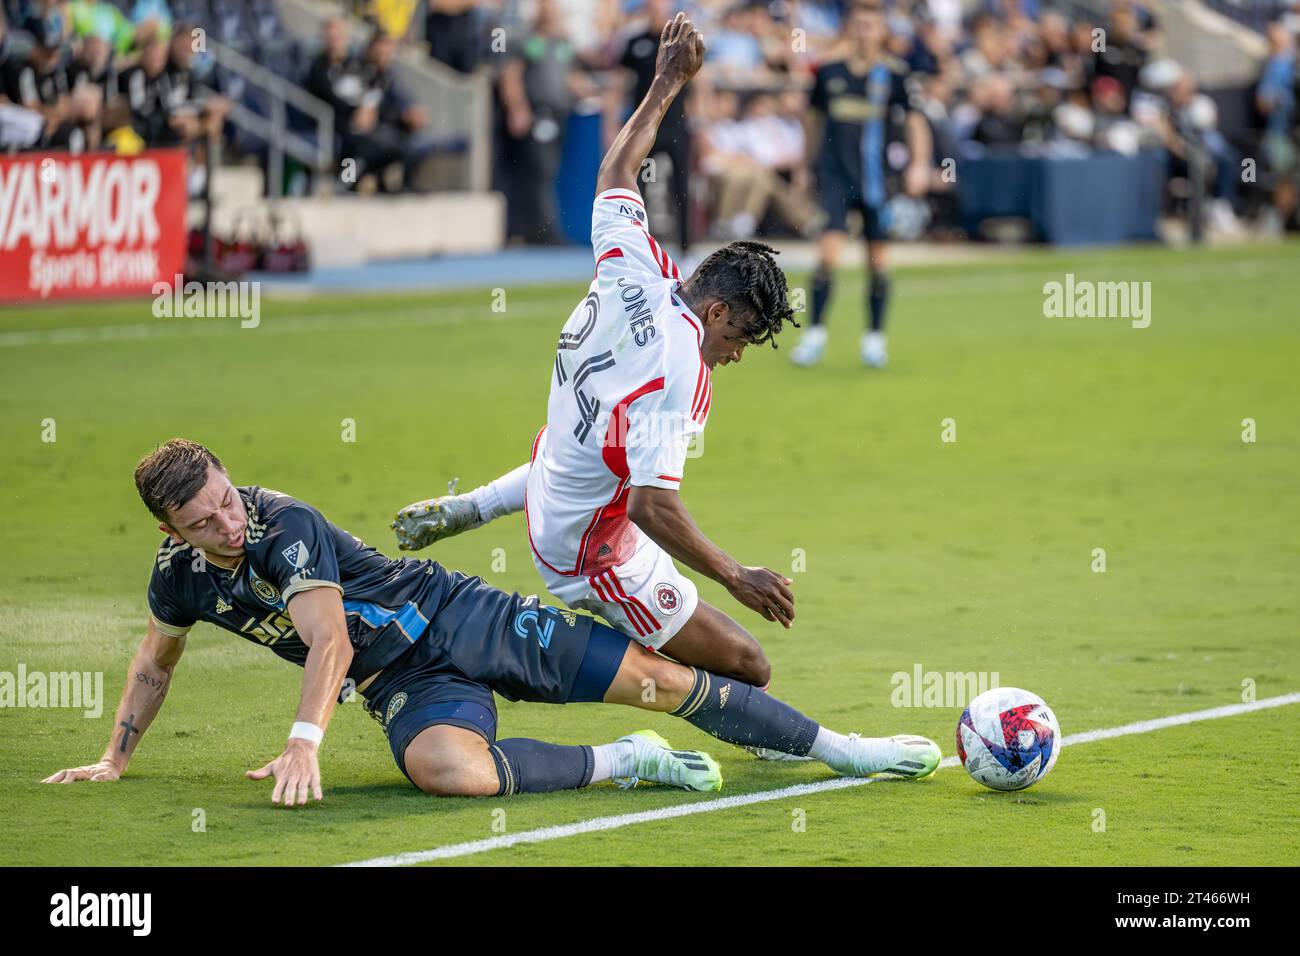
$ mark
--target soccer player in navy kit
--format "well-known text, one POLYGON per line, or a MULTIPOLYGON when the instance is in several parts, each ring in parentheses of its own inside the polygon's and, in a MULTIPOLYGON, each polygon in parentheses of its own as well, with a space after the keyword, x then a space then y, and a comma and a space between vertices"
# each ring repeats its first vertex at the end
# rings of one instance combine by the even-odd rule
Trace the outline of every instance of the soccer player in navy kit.
POLYGON ((337 701, 355 690, 385 730, 398 767, 419 789, 438 795, 487 796, 577 788, 608 779, 655 782, 704 792, 722 787, 718 764, 702 752, 674 750, 659 735, 644 731, 601 746, 567 746, 520 738, 497 740, 494 692, 508 699, 558 704, 602 701, 673 714, 726 742, 818 758, 844 775, 926 776, 941 759, 936 744, 918 737, 865 738, 832 732, 751 685, 640 652, 627 637, 587 616, 538 604, 537 598, 509 594, 431 561, 388 558, 336 526, 305 502, 265 488, 233 485, 219 459, 201 444, 176 438, 144 458, 136 469, 136 488, 166 535, 150 570, 148 630, 132 661, 107 748, 97 763, 56 772, 45 783, 118 780, 161 707, 193 626, 204 621, 248 639, 305 669, 296 717, 282 754, 246 776, 256 781, 275 776, 272 801, 288 807, 323 798, 317 753, 337 701))
POLYGON ((885 155, 892 126, 902 120, 909 156, 902 183, 909 194, 923 195, 929 182, 932 149, 930 132, 923 115, 912 107, 906 85, 907 65, 885 51, 888 30, 883 9, 873 0, 859 0, 846 14, 847 53, 844 58, 823 64, 816 72, 810 98, 813 129, 808 141, 823 143, 815 164, 819 203, 829 218, 820 242, 811 291, 811 323, 790 356, 795 364, 810 366, 821 360, 827 337, 824 315, 832 294, 833 275, 847 236, 847 213, 854 208, 862 214, 869 275, 867 311, 869 326, 861 341, 861 358, 868 366, 881 367, 887 363, 884 327, 890 288, 886 212, 890 171, 885 155))

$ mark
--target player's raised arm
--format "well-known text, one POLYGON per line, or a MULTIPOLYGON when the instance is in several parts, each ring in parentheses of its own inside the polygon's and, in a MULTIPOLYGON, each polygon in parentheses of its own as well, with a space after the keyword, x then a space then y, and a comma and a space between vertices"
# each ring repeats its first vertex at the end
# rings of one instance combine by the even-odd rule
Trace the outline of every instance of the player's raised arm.
POLYGON ((286 807, 308 804, 308 792, 317 800, 323 799, 317 753, 353 657, 340 590, 328 585, 299 591, 288 601, 287 609, 301 640, 311 648, 305 661, 301 698, 291 734, 281 755, 257 770, 245 773, 249 779, 259 780, 274 774, 276 781, 271 800, 286 807))
POLYGON ((126 684, 119 704, 109 745, 97 763, 62 770, 44 779, 44 783, 98 782, 116 780, 121 777, 140 739, 160 710, 171 682, 172 675, 185 647, 185 635, 173 636, 163 633, 151 618, 144 638, 138 648, 127 673, 126 684))
POLYGON ((685 14, 680 12, 663 27, 656 63, 656 73, 648 92, 610 146, 599 170, 596 190, 598 194, 613 188, 636 188, 637 177, 643 163, 655 141, 659 126, 670 104, 698 71, 704 59, 705 45, 701 35, 685 14))

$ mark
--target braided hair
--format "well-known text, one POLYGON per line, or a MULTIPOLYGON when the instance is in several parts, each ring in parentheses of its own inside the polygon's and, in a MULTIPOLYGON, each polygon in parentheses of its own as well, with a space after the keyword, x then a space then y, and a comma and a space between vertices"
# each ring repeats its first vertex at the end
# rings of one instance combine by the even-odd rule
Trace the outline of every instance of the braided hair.
POLYGON ((731 324, 744 332, 752 345, 770 341, 776 347, 775 336, 781 331, 785 320, 798 327, 788 300, 787 278, 775 262, 776 250, 760 241, 738 240, 729 243, 708 256, 693 273, 686 284, 692 297, 698 299, 716 298, 727 304, 731 312, 731 324))

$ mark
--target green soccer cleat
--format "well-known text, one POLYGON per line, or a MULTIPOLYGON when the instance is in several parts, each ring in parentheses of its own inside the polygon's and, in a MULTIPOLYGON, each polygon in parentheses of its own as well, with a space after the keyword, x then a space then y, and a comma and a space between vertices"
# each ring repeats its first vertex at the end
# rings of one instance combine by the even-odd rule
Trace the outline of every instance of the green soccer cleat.
POLYGON ((618 742, 630 742, 634 749, 634 771, 631 777, 615 778, 614 782, 625 789, 634 787, 640 782, 657 783, 689 790, 705 792, 720 791, 723 781, 721 771, 716 761, 704 752, 674 750, 662 736, 650 729, 620 737, 618 742))
POLYGON ((885 774, 912 779, 919 779, 933 774, 938 767, 942 757, 939 746, 929 739, 913 735, 897 735, 887 738, 865 738, 855 734, 848 734, 849 745, 842 761, 831 767, 843 776, 867 776, 877 774, 885 774))
POLYGON ((399 511, 391 525, 395 532, 399 548, 403 550, 417 550, 427 547, 436 541, 479 527, 483 522, 476 504, 466 495, 446 495, 410 504, 399 511))

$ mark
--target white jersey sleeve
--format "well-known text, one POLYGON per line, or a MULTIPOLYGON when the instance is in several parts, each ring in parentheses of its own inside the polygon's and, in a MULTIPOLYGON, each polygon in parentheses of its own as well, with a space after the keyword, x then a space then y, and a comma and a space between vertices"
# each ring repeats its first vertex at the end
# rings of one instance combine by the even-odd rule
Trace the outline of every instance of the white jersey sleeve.
POLYGON ((634 188, 618 187, 600 192, 593 204, 591 239, 598 273, 610 268, 614 273, 652 277, 656 279, 682 279, 676 265, 648 231, 644 201, 634 188))

